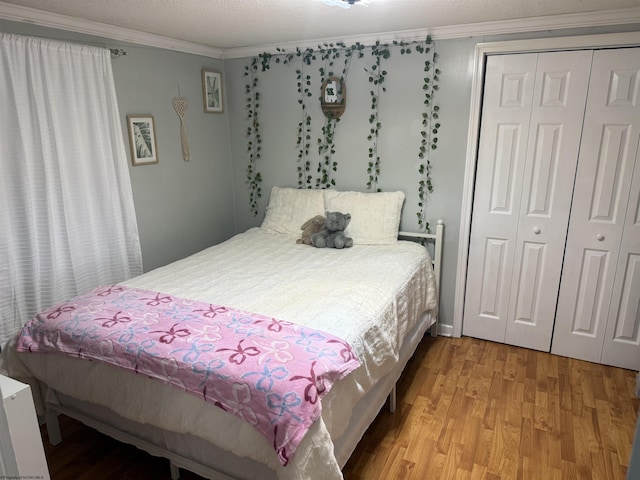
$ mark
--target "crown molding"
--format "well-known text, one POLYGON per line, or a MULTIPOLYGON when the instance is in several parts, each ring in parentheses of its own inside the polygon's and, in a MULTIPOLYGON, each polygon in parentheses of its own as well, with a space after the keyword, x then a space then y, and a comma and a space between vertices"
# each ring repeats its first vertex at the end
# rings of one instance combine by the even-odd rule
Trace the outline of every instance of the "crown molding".
POLYGON ((49 12, 33 8, 16 5, 0 1, 0 19, 32 24, 40 26, 58 29, 105 38, 111 40, 159 48, 220 59, 223 58, 223 49, 175 39, 159 35, 136 31, 131 29, 49 12))
MULTIPOLYGON (((227 59, 253 57, 263 52, 276 53, 278 48, 290 51, 297 49, 314 48, 325 43, 337 42, 337 38, 323 38, 312 40, 223 49, 115 26, 12 4, 0 1, 0 19, 26 23, 105 38, 117 41, 153 47, 219 59, 227 59)), ((413 41, 422 40, 429 34, 435 39, 449 39, 568 29, 576 28, 633 24, 640 24, 640 6, 631 8, 573 14, 532 17, 520 19, 485 22, 412 30, 379 33, 371 35, 356 35, 344 37, 340 40, 348 45, 359 43, 367 45, 377 42, 389 43, 395 40, 413 41)))
MULTIPOLYGON (((415 41, 423 40, 428 35, 437 40, 499 35, 589 27, 607 26, 631 24, 640 24, 640 6, 630 8, 584 13, 543 16, 519 19, 472 23, 432 28, 379 33, 372 35, 357 35, 345 37, 340 40, 348 45, 359 43, 370 45, 378 41, 382 43, 390 43, 394 40, 415 41)), ((325 43, 337 42, 335 38, 322 38, 301 42, 290 42, 282 44, 273 44, 258 46, 232 48, 224 49, 223 54, 225 59, 250 57, 256 56, 261 53, 277 53, 277 48, 291 51, 297 49, 314 48, 325 43)))
POLYGON ((512 20, 496 21, 436 28, 432 34, 433 38, 461 38, 473 36, 484 36, 521 33, 552 30, 632 24, 640 23, 640 6, 621 9, 580 13, 532 17, 512 20))

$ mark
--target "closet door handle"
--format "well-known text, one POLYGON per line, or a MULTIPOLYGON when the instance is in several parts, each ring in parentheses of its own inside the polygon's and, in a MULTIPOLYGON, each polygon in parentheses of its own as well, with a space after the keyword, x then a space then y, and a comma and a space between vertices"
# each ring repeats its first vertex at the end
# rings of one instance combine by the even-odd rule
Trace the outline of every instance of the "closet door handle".
POLYGON ((600 233, 599 233, 595 235, 596 240, 601 242, 602 241, 605 239, 604 235, 600 233))
POLYGON ((541 229, 539 227, 535 226, 534 228, 533 226, 533 232, 536 236, 537 235, 541 233, 541 229))

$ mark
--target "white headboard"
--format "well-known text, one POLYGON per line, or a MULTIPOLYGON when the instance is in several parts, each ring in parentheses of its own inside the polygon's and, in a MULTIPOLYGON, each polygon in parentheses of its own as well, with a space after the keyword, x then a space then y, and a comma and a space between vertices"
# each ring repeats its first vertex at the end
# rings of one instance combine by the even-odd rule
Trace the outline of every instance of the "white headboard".
MULTIPOLYGON (((442 256, 444 225, 443 221, 440 218, 437 222, 435 233, 418 233, 401 231, 397 234, 399 238, 415 239, 417 241, 424 244, 427 249, 429 244, 433 245, 433 253, 431 253, 436 282, 438 298, 438 305, 440 305, 440 292, 441 278, 442 256)), ((431 329, 431 336, 437 336, 437 321, 431 329)))

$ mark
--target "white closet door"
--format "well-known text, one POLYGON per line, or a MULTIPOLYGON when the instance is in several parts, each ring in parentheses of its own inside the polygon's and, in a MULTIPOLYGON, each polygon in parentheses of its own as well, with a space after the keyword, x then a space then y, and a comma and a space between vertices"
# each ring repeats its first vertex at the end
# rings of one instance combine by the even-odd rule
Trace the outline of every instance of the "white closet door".
POLYGON ((524 167, 537 60, 537 54, 492 56, 487 59, 481 128, 473 208, 463 326, 463 335, 504 342, 509 300, 509 291, 520 207, 520 197, 524 175, 524 167))
POLYGON ((539 53, 530 125, 530 132, 528 144, 514 261, 505 343, 545 351, 550 350, 565 242, 582 128, 592 56, 592 51, 539 53))
MULTIPOLYGON (((640 124, 640 49, 630 49, 595 51, 588 98, 565 256, 552 349, 553 353, 600 363, 602 354, 620 249, 637 149, 640 124)), ((626 327, 617 330, 627 337, 629 323, 625 319, 626 327)), ((633 274, 627 284, 627 288, 634 288, 633 274)), ((629 262, 625 259, 621 259, 626 266, 629 262)), ((637 315, 634 321, 637 330, 637 315)))
POLYGON ((640 160, 640 152, 636 151, 636 159, 631 188, 631 193, 627 210, 616 274, 602 353, 601 363, 640 371, 640 160))
POLYGON ((488 59, 471 234, 463 334, 548 351, 550 346, 563 251, 591 60, 591 51, 494 56, 488 59))

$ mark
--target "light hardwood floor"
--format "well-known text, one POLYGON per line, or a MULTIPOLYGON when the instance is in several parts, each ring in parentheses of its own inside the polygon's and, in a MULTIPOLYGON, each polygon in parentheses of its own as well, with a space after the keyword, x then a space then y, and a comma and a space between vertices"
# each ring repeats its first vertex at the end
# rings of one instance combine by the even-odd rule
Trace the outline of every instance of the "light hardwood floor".
MULTIPOLYGON (((365 435, 343 471, 346 480, 429 479, 550 479, 625 480, 639 403, 634 395, 635 372, 589 363, 525 349, 468 338, 424 338, 398 386, 398 409, 394 415, 384 409, 365 435)), ((56 447, 48 446, 44 429, 45 448, 53 480, 99 480, 103 479, 154 480, 170 479, 168 462, 112 440, 68 418, 61 420, 63 443, 56 447)), ((183 480, 201 479, 196 475, 182 470, 183 480)))

